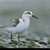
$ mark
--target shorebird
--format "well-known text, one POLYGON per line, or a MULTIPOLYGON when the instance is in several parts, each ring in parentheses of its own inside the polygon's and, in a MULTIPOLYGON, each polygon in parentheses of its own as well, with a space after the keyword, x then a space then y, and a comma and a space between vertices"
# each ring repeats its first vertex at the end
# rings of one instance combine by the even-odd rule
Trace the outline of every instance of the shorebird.
POLYGON ((11 43, 12 41, 12 34, 13 34, 17 33, 18 35, 18 42, 19 40, 19 33, 26 31, 29 27, 30 23, 30 17, 35 17, 33 18, 40 19, 38 17, 34 16, 32 12, 30 11, 24 11, 23 15, 21 16, 23 17, 13 19, 9 22, 2 25, 0 27, 1 28, 5 29, 7 32, 11 34, 11 43))

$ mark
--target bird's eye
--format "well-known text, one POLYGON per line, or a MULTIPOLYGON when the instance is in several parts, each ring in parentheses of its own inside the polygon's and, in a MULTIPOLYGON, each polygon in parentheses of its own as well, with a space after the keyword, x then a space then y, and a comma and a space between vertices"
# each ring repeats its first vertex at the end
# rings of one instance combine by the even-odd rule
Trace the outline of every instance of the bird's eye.
POLYGON ((31 14, 29 11, 28 14, 31 14))

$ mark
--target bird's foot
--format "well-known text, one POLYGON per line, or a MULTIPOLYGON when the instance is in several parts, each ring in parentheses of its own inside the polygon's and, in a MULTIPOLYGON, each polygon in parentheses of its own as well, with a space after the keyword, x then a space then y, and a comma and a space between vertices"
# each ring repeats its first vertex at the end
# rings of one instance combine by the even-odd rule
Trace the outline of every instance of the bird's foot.
POLYGON ((9 41, 9 44, 14 44, 13 40, 14 41, 13 39, 10 43, 9 41))
POLYGON ((9 42, 9 44, 13 44, 18 45, 19 42, 15 40, 11 40, 13 41, 9 42))

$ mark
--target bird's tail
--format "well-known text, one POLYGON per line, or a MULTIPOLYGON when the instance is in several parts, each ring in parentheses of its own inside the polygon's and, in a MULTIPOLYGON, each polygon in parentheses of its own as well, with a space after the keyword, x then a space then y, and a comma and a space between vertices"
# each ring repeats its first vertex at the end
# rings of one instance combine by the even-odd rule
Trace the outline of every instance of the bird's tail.
POLYGON ((0 28, 3 28, 8 25, 5 24, 4 25, 0 25, 0 28))

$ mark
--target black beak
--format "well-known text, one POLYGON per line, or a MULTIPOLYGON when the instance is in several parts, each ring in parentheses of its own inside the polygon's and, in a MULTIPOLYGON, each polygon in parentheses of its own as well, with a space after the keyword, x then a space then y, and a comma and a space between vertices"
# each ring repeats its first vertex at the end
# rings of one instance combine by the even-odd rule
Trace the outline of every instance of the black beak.
POLYGON ((39 19, 39 18, 33 15, 31 16, 37 19, 39 19))

